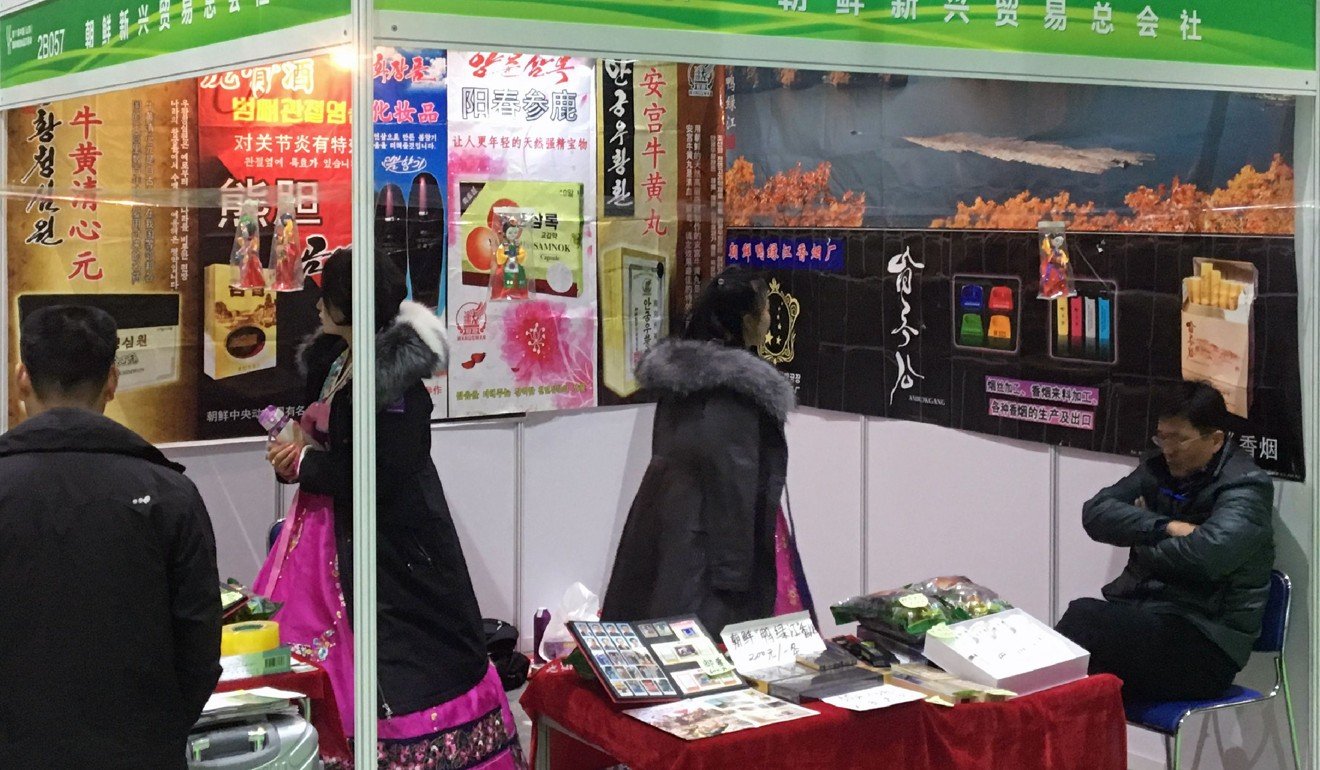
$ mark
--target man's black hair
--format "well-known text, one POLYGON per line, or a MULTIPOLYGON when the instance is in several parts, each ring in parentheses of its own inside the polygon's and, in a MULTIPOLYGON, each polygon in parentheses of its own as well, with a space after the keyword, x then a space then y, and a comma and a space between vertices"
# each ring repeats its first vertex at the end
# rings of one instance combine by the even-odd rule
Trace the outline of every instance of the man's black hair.
POLYGON ((1171 389, 1164 399, 1157 417, 1161 419, 1174 418, 1184 418, 1202 434, 1227 429, 1229 420, 1228 412, 1222 394, 1208 383, 1197 381, 1184 381, 1171 389))
POLYGON ((108 313, 96 307, 73 305, 58 305, 37 309, 24 320, 21 328, 20 357, 29 374, 34 390, 39 398, 48 399, 54 396, 72 396, 91 399, 104 387, 114 365, 118 346, 117 324, 108 313))

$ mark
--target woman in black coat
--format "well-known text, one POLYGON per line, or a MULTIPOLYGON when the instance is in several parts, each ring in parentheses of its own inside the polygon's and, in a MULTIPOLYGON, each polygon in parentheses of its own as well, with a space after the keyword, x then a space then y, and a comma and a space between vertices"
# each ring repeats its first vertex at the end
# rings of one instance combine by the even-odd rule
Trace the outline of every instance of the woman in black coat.
MULTIPOLYGON (((482 620, 461 546, 431 454, 431 398, 422 381, 447 364, 445 329, 432 310, 404 300, 404 282, 391 260, 376 260, 377 474, 378 711, 380 715, 381 767, 403 766, 411 755, 439 752, 461 766, 495 761, 494 768, 523 767, 516 731, 500 681, 487 657, 482 620), (448 756, 455 750, 470 752, 459 757, 448 756)), ((280 478, 300 488, 286 527, 292 533, 278 542, 262 574, 274 599, 287 603, 278 616, 285 641, 319 659, 329 669, 346 728, 352 733, 351 678, 352 650, 344 624, 352 608, 353 436, 352 368, 351 253, 344 249, 329 257, 322 273, 321 332, 306 343, 299 355, 307 377, 309 410, 302 423, 305 440, 271 444, 268 455, 280 478), (317 511, 332 508, 333 539, 317 531, 317 511), (311 542, 310 564, 299 563, 302 541, 311 542), (323 556, 314 551, 317 542, 334 543, 323 556), (338 570, 322 570, 329 556, 338 570), (328 605, 336 617, 324 616, 328 605), (327 601, 329 589, 339 593, 327 601)))
POLYGON ((783 424, 796 401, 790 383, 772 366, 749 351, 767 335, 770 318, 765 284, 742 271, 730 268, 703 288, 693 307, 682 339, 661 340, 641 361, 636 374, 643 388, 658 398, 653 435, 653 456, 629 514, 604 600, 602 619, 628 621, 696 614, 710 633, 718 635, 725 625, 811 607, 791 531, 779 505, 785 486, 788 453, 783 424))

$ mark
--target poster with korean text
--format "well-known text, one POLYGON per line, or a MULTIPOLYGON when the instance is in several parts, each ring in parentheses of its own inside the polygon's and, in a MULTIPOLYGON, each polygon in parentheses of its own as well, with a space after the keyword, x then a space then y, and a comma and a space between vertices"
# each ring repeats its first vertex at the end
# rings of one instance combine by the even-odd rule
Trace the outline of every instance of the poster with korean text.
POLYGON ((295 357, 301 341, 319 327, 315 289, 305 289, 293 266, 315 276, 324 258, 351 241, 350 84, 349 71, 329 55, 203 76, 197 87, 201 187, 220 190, 220 207, 198 210, 203 281, 203 359, 199 393, 202 439, 250 435, 259 430, 256 417, 263 407, 274 404, 297 412, 303 405, 305 389, 295 357), (239 286, 230 262, 237 250, 236 234, 244 239, 243 270, 239 286), (282 273, 293 273, 294 279, 281 284, 282 273))
POLYGON ((795 383, 803 405, 931 423, 1008 438, 1125 455, 1155 451, 1150 440, 1163 390, 1184 379, 1207 381, 1223 393, 1230 415, 1229 440, 1266 470, 1282 478, 1301 479, 1304 473, 1299 356, 1299 298, 1293 175, 1295 104, 1291 98, 1257 94, 1165 90, 737 68, 729 100, 730 160, 727 172, 728 261, 767 271, 773 324, 761 352, 795 383), (1064 265, 1072 275, 1071 286, 1043 299, 1064 265))
POLYGON ((450 415, 455 417, 590 407, 596 405, 596 142, 594 61, 579 58, 483 52, 449 52, 448 309, 451 334, 450 415))
MULTIPOLYGON (((444 51, 388 48, 377 48, 372 68, 375 95, 373 102, 376 259, 392 259, 408 283, 410 297, 444 316, 447 287, 445 223, 448 149, 446 119, 448 107, 446 97, 447 59, 444 51)), ((442 418, 448 415, 447 373, 442 371, 426 381, 434 403, 433 418, 442 418)))
POLYGON ((634 371, 643 354, 662 338, 681 329, 687 307, 704 277, 709 277, 723 256, 723 237, 716 213, 722 201, 723 159, 722 130, 723 68, 704 64, 676 64, 604 60, 599 65, 599 191, 601 218, 598 237, 601 279, 601 404, 626 402, 638 389, 634 371))
MULTIPOLYGON (((197 439, 197 382, 200 376, 199 326, 201 277, 198 271, 195 211, 173 205, 175 192, 195 187, 198 167, 194 142, 195 80, 121 91, 13 110, 7 116, 7 184, 28 194, 8 201, 6 222, 9 320, 9 362, 19 362, 18 337, 22 322, 35 309, 54 304, 88 304, 107 311, 119 326, 119 391, 106 414, 155 443, 197 439)), ((12 426, 24 417, 11 378, 9 420, 12 426)))

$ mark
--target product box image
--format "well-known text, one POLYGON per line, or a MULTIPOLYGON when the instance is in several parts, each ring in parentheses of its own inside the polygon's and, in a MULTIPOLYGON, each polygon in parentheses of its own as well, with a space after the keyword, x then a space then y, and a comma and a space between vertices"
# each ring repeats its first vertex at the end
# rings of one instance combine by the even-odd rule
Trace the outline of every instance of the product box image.
POLYGON ((119 371, 119 393, 127 393, 144 388, 177 382, 180 371, 180 295, 176 293, 144 293, 140 294, 27 294, 18 297, 19 324, 39 308, 58 305, 81 305, 95 307, 106 312, 115 320, 119 338, 116 365, 119 371))
POLYGON ((1247 419, 1250 406, 1252 337, 1252 308, 1257 292, 1257 270, 1251 263, 1197 258, 1194 262, 1194 274, 1182 280, 1181 351, 1183 379, 1207 381, 1223 394, 1228 411, 1247 419))
POLYGON ((1020 694, 1028 694, 1086 677, 1089 663, 1089 653, 1021 609, 1012 609, 999 613, 957 623, 927 633, 924 654, 928 660, 956 677, 987 686, 1020 694))
POLYGON ((1020 279, 1010 276, 974 275, 955 275, 952 282, 954 318, 953 329, 955 347, 989 352, 1016 353, 1020 346, 1020 279))
POLYGON ((228 265, 210 265, 205 271, 203 366, 206 375, 217 380, 276 367, 276 319, 275 292, 262 288, 238 288, 230 285, 228 265))

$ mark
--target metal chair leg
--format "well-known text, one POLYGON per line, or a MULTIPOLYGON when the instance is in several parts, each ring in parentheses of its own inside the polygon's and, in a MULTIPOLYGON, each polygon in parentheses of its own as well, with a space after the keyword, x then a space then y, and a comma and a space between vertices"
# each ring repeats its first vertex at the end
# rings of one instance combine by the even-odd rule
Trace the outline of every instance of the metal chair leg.
POLYGON ((1278 659, 1281 684, 1289 730, 1294 769, 1301 770, 1301 764, 1297 728, 1286 669, 1286 665, 1281 654, 1278 659))
POLYGON ((1172 736, 1166 736, 1166 745, 1168 752, 1168 770, 1180 770, 1181 735, 1179 731, 1172 736))

